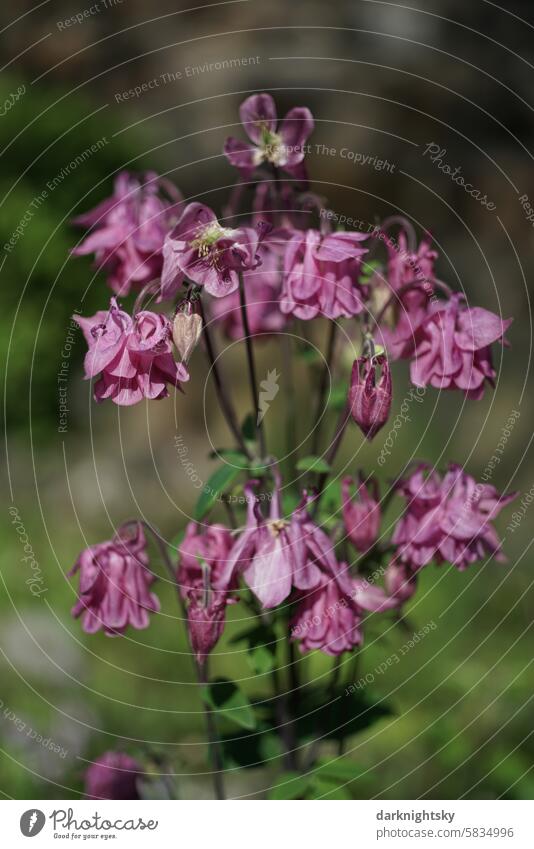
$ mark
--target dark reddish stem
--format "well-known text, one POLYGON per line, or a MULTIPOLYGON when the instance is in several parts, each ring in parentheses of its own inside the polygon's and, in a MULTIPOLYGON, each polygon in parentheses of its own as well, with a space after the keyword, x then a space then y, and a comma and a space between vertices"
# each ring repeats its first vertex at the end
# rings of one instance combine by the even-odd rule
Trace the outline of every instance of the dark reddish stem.
POLYGON ((248 459, 251 459, 251 455, 244 441, 231 401, 226 392, 217 361, 213 342, 206 319, 202 302, 199 298, 200 312, 203 324, 203 333, 206 346, 206 350, 210 364, 216 390, 220 405, 228 425, 240 449, 248 459))
POLYGON ((253 406, 255 417, 258 440, 262 459, 266 458, 267 452, 263 422, 260 418, 259 398, 255 364, 252 340, 248 318, 246 298, 243 275, 240 271, 239 276, 239 290, 242 322, 245 338, 247 361, 253 406))

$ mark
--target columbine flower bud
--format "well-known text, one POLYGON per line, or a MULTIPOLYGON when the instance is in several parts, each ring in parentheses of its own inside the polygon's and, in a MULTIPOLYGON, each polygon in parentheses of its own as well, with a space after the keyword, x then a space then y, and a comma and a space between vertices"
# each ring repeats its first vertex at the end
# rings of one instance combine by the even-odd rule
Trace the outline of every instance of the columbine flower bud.
POLYGON ((174 343, 182 361, 186 363, 197 344, 202 331, 202 321, 201 316, 190 311, 191 307, 185 310, 177 312, 174 319, 172 335, 174 343))
POLYGON ((207 605, 195 595, 191 599, 188 609, 188 628, 191 647, 198 663, 203 663, 214 647, 223 633, 225 622, 226 594, 215 591, 207 605))
POLYGON ((371 440, 386 422, 389 416, 392 398, 392 386, 389 366, 387 358, 383 355, 369 357, 363 356, 356 359, 353 365, 349 395, 349 402, 353 419, 358 425, 367 439, 371 440), (377 383, 376 376, 377 367, 381 367, 381 374, 377 383))

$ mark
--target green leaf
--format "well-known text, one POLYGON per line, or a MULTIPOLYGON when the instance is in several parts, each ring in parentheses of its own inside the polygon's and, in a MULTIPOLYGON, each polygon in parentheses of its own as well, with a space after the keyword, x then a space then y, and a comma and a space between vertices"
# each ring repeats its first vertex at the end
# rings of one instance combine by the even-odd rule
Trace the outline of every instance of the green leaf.
POLYGON ((248 729, 254 729, 256 725, 256 719, 251 704, 245 695, 234 682, 224 678, 218 678, 203 689, 204 702, 222 717, 248 729))
POLYGON ((270 465, 260 464, 256 464, 252 461, 249 468, 249 473, 251 477, 260 478, 266 475, 270 468, 270 465))
POLYGON ((243 437, 247 440, 253 442, 256 438, 256 422, 255 417, 253 413, 249 413, 245 418, 242 424, 241 429, 243 437))
POLYGON ((327 473, 331 471, 331 466, 322 458, 314 455, 302 458, 297 462, 296 467, 298 471, 305 471, 303 472, 312 471, 322 473, 327 473))
POLYGON ((245 454, 234 449, 219 449, 210 453, 210 458, 222 458, 230 465, 239 467, 241 469, 248 469, 250 461, 245 454))
POLYGON ((347 382, 344 381, 334 386, 331 391, 327 403, 327 408, 336 411, 341 411, 345 406, 347 402, 348 390, 347 382))
POLYGON ((265 645, 261 645, 249 651, 247 657, 252 670, 258 675, 262 675, 271 671, 275 665, 275 657, 272 651, 265 645))
POLYGON ((271 788, 268 795, 270 800, 287 800, 300 798, 304 798, 311 789, 313 777, 309 775, 303 776, 295 772, 284 772, 271 788))
POLYGON ((236 466, 224 464, 217 469, 210 477, 204 486, 195 509, 195 518, 198 522, 203 518, 224 490, 230 485, 240 472, 242 470, 236 466))
POLYGON ((245 769, 258 768, 264 766, 272 766, 282 754, 282 747, 278 734, 267 727, 260 727, 256 732, 245 734, 240 731, 237 736, 231 735, 225 735, 221 740, 226 768, 236 767, 245 769))
POLYGON ((168 546, 171 550, 171 558, 175 557, 176 553, 179 549, 182 542, 185 536, 186 530, 184 527, 178 534, 176 534, 168 544, 168 546))
POLYGON ((276 660, 276 637, 272 630, 264 625, 260 625, 239 634, 230 641, 231 644, 245 641, 248 643, 247 654, 247 659, 254 672, 259 675, 265 674, 269 672, 274 668, 276 660))
POLYGON ((329 780, 316 777, 311 789, 311 794, 306 798, 313 799, 325 798, 329 800, 350 800, 352 797, 350 793, 346 787, 340 785, 334 781, 329 780))
POLYGON ((331 779, 344 783, 352 781, 360 777, 362 770, 357 764, 349 760, 346 756, 332 761, 328 759, 321 759, 318 763, 316 770, 316 774, 320 777, 331 779))
POLYGON ((306 363, 312 364, 318 362, 321 358, 320 351, 315 348, 311 346, 307 346, 298 349, 297 353, 298 357, 306 363))
POLYGON ((374 273, 382 267, 382 263, 380 261, 372 260, 368 262, 363 262, 362 267, 362 272, 359 280, 360 284, 364 285, 368 284, 374 273))

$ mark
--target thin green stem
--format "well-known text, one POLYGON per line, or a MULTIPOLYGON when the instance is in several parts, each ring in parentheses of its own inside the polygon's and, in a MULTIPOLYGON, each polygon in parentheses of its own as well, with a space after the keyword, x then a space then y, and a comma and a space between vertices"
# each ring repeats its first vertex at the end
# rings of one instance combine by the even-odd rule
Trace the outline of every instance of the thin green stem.
MULTIPOLYGON (((210 755, 213 765, 213 783, 216 799, 225 799, 225 795, 223 779, 223 770, 222 755, 215 722, 212 712, 202 699, 203 709, 205 716, 210 755)), ((191 648, 187 626, 188 615, 186 605, 181 593, 175 569, 169 556, 165 541, 157 529, 144 520, 139 523, 148 530, 156 543, 161 554, 163 563, 176 590, 178 603, 186 628, 187 640, 191 648)), ((208 685, 207 659, 202 663, 198 662, 191 649, 191 656, 199 686, 204 686, 208 685)))
POLYGON ((265 436, 262 419, 260 414, 258 386, 256 375, 255 361, 248 317, 243 274, 239 272, 239 290, 241 313, 245 338, 247 361, 251 393, 255 416, 257 436, 262 459, 267 456, 267 452, 265 436))
MULTIPOLYGON (((221 749, 215 719, 212 711, 202 697, 202 702, 206 725, 208 741, 208 745, 213 768, 213 782, 216 798, 223 801, 226 798, 225 793, 223 776, 224 772, 223 762, 221 749)), ((209 682, 207 658, 203 664, 197 663, 199 684, 204 687, 208 685, 209 682)))
MULTIPOLYGON (((349 420, 351 415, 351 408, 349 403, 347 402, 339 417, 334 435, 328 451, 324 457, 329 466, 332 466, 340 446, 349 420)), ((324 491, 330 472, 324 472, 319 475, 317 486, 317 494, 313 508, 312 516, 315 516, 318 512, 320 501, 324 491)))
POLYGON ((201 299, 199 299, 200 311, 203 324, 203 333, 206 346, 206 351, 213 375, 215 387, 221 408, 230 430, 234 436, 241 451, 251 460, 251 455, 245 443, 234 411, 232 403, 227 393, 221 376, 214 345, 205 315, 205 313, 201 299))
POLYGON ((330 321, 326 355, 319 382, 317 396, 317 401, 315 415, 315 422, 312 440, 312 454, 317 454, 320 444, 321 432, 324 416, 325 397, 332 372, 335 348, 337 328, 336 322, 330 321))

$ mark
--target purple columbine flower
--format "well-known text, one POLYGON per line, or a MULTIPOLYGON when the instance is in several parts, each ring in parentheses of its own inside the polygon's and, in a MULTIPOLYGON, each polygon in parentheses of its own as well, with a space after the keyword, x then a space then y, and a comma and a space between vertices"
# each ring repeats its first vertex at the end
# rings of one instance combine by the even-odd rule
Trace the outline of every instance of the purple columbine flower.
POLYGON ((354 361, 348 398, 352 417, 367 438, 371 440, 388 420, 392 399, 392 384, 389 366, 387 359, 383 354, 369 357, 365 356, 359 357, 354 361), (377 382, 377 369, 382 370, 377 382))
POLYGON ((425 238, 414 251, 410 250, 405 232, 401 230, 397 244, 387 241, 388 255, 387 282, 378 275, 374 278, 372 293, 377 307, 383 306, 394 296, 392 304, 386 311, 381 327, 377 329, 380 341, 385 345, 392 360, 408 356, 413 344, 415 331, 427 317, 431 299, 436 300, 434 263, 438 255, 425 238))
POLYGON ((378 483, 375 478, 371 478, 368 485, 364 481, 361 474, 355 500, 351 496, 351 488, 354 484, 353 478, 349 477, 344 478, 342 482, 342 508, 344 524, 347 535, 355 547, 360 552, 366 552, 375 544, 378 538, 381 519, 381 514, 378 490, 378 483))
POLYGON ((230 531, 222 525, 218 524, 203 526, 190 522, 187 527, 185 535, 179 547, 179 562, 177 572, 177 578, 181 595, 187 601, 188 632, 192 650, 198 662, 203 663, 218 641, 224 630, 226 606, 236 600, 232 593, 237 587, 237 576, 228 567, 233 541, 230 531))
POLYGON ((306 151, 305 144, 314 129, 314 121, 310 110, 305 107, 294 107, 286 115, 279 127, 275 102, 270 94, 263 93, 248 97, 240 106, 240 117, 245 130, 252 144, 230 137, 225 142, 224 153, 231 164, 239 170, 243 179, 248 179, 262 163, 268 163, 283 170, 297 180, 306 180, 304 161, 306 151))
POLYGON ((140 798, 137 788, 137 779, 144 775, 143 767, 133 758, 124 753, 112 751, 108 751, 103 754, 87 768, 84 780, 85 797, 94 800, 104 799, 123 800, 136 800, 140 798))
POLYGON ((171 203, 161 197, 161 181, 153 171, 138 176, 123 171, 115 180, 113 197, 107 199, 92 210, 74 219, 75 224, 91 228, 91 232, 80 245, 73 249, 72 253, 79 256, 94 253, 97 266, 103 269, 108 275, 108 284, 117 295, 126 296, 132 287, 140 288, 160 276, 162 267, 162 250, 165 237, 175 219, 181 203, 181 194, 172 186, 175 203, 171 203))
POLYGON ((164 258, 159 301, 170 298, 176 294, 186 277, 198 285, 204 287, 209 294, 215 297, 222 297, 236 290, 239 284, 239 272, 253 269, 259 264, 258 247, 268 228, 264 226, 232 228, 221 225, 215 214, 209 207, 196 202, 188 205, 171 233, 167 235, 163 248, 164 258))
POLYGON ((450 464, 448 471, 443 478, 426 464, 421 464, 411 476, 398 484, 398 488, 407 501, 406 510, 395 528, 392 541, 398 548, 395 559, 417 570, 433 561, 437 564, 449 562, 460 570, 464 570, 472 563, 490 554, 503 563, 506 559, 501 551, 501 543, 491 522, 498 514, 502 508, 516 497, 517 493, 501 496, 494 487, 487 484, 479 484, 458 465, 450 464))
POLYGON ((329 655, 337 655, 350 650, 363 642, 362 622, 366 612, 383 612, 398 606, 397 601, 386 594, 382 588, 373 585, 363 579, 352 579, 348 573, 348 566, 344 563, 339 563, 335 575, 322 575, 320 584, 307 593, 300 592, 297 597, 298 603, 296 612, 290 624, 292 638, 299 640, 300 651, 305 652, 317 649, 329 655))
POLYGON ((287 244, 284 260, 284 272, 281 305, 282 312, 307 320, 320 316, 332 319, 357 315, 365 309, 358 283, 361 267, 361 258, 368 250, 359 245, 369 234, 340 232, 322 236, 316 229, 294 233, 287 244))
POLYGON ((82 628, 88 633, 95 633, 101 629, 109 636, 122 634, 129 624, 138 631, 149 626, 149 613, 159 611, 159 599, 149 589, 156 578, 148 567, 148 558, 144 533, 140 523, 135 523, 135 527, 128 526, 119 530, 112 540, 90 546, 80 554, 69 576, 80 571, 79 599, 72 611, 74 617, 82 617, 82 628))
POLYGON ((272 608, 283 602, 290 594, 292 587, 307 591, 320 583, 322 573, 336 574, 337 564, 332 544, 326 534, 316 525, 308 514, 306 508, 311 499, 305 493, 301 502, 289 518, 282 517, 280 497, 281 480, 275 472, 275 487, 271 497, 271 505, 268 519, 263 516, 258 498, 254 494, 255 481, 249 481, 245 488, 248 505, 248 511, 246 527, 236 541, 231 552, 227 569, 229 574, 242 574, 246 583, 255 594, 265 608, 272 608))
MULTIPOLYGON (((262 264, 255 270, 244 273, 247 301, 247 313, 250 332, 253 336, 277 333, 283 329, 287 322, 287 316, 282 313, 280 309, 281 275, 279 266, 280 262, 278 254, 267 246, 261 245, 259 252, 262 264)), ((239 292, 234 292, 226 297, 210 301, 211 314, 222 326, 227 335, 232 339, 238 340, 244 338, 244 331, 240 303, 239 292)))
POLYGON ((236 587, 231 575, 227 578, 227 566, 231 549, 234 542, 230 531, 221 524, 201 525, 191 521, 187 526, 185 535, 179 547, 179 559, 177 577, 181 593, 184 598, 188 596, 189 591, 202 589, 205 583, 203 573, 202 562, 210 568, 210 583, 214 588, 225 591, 236 587))
POLYGON ((493 386, 496 375, 492 360, 491 344, 498 341, 503 342, 504 335, 513 319, 504 320, 489 311, 479 307, 469 308, 462 294, 456 293, 446 302, 431 303, 428 314, 415 331, 410 352, 412 359, 410 373, 412 382, 418 387, 431 386, 441 389, 460 389, 471 399, 479 399, 483 397, 486 381, 493 386))
POLYGON ((169 320, 163 315, 147 311, 140 311, 132 318, 118 307, 116 300, 112 297, 109 312, 100 311, 90 318, 72 316, 82 329, 89 348, 84 361, 86 380, 101 375, 94 387, 94 397, 97 402, 110 398, 116 405, 132 405, 144 399, 161 399, 168 396, 167 383, 180 389, 180 383, 189 380, 189 375, 185 364, 175 362, 172 355, 172 330, 169 320))

